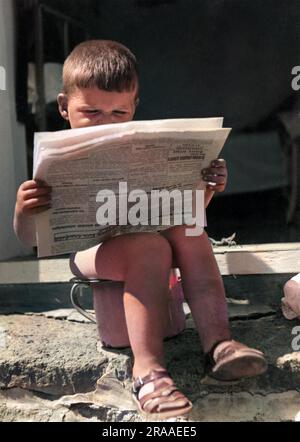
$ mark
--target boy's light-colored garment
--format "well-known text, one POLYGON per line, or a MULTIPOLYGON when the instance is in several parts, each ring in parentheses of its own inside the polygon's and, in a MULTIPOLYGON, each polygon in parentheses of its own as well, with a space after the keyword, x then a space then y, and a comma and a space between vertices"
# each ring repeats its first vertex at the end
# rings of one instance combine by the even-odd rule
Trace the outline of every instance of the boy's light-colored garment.
POLYGON ((284 298, 282 298, 282 311, 285 318, 291 320, 296 318, 300 319, 300 274, 296 275, 285 283, 283 291, 284 291, 284 298))

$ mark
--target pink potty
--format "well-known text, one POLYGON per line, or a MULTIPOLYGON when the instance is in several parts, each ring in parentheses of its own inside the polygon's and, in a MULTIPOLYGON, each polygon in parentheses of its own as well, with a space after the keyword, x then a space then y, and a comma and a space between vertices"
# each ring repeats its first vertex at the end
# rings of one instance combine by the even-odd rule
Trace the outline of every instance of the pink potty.
MULTIPOLYGON (((71 300, 74 307, 82 314, 87 317, 92 321, 97 323, 98 331, 101 343, 104 347, 115 348, 122 348, 130 346, 123 303, 123 283, 119 282, 100 280, 87 280, 73 279, 74 284, 71 290, 71 300), (91 286, 93 291, 93 296, 95 316, 85 311, 81 306, 78 300, 77 291, 84 286, 91 286)), ((184 298, 181 283, 176 276, 173 269, 170 276, 170 286, 168 302, 168 316, 166 320, 165 338, 173 337, 177 335, 185 329, 185 314, 183 308, 183 304, 184 298)))

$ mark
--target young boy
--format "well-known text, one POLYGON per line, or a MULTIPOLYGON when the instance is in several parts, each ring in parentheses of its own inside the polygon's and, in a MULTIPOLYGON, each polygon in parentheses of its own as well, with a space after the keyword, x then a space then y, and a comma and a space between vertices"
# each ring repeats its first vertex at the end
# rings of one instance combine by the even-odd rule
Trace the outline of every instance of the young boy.
MULTIPOLYGON (((166 370, 163 347, 164 326, 167 315, 167 294, 170 269, 177 266, 180 270, 185 297, 188 303, 198 330, 206 357, 206 370, 209 375, 220 381, 230 381, 263 373, 268 367, 262 353, 232 340, 230 335, 224 288, 207 234, 191 237, 185 235, 185 226, 175 226, 158 233, 131 233, 111 238, 96 247, 75 254, 73 264, 84 277, 124 281, 123 299, 129 338, 134 357, 133 374, 133 395, 141 413, 153 419, 160 419, 187 414, 193 405, 177 388, 166 370)), ((75 48, 65 62, 63 76, 64 90, 58 97, 59 110, 63 118, 70 123, 71 129, 102 124, 125 122, 132 120, 138 103, 139 85, 136 59, 128 49, 117 42, 96 40, 82 43, 75 48)), ((18 192, 14 220, 15 230, 20 239, 29 244, 35 245, 34 215, 48 209, 51 204, 51 190, 46 184, 30 180, 21 185, 18 192)), ((227 178, 226 162, 220 159, 212 162, 211 167, 201 172, 206 183, 205 202, 207 207, 215 191, 220 192, 225 189, 227 178)))

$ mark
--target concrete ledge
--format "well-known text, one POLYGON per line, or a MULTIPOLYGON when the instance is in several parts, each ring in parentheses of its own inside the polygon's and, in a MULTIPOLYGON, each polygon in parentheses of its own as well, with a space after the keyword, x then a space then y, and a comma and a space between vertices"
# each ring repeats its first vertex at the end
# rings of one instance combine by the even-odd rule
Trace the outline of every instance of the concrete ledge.
MULTIPOLYGON (((296 273, 300 272, 300 243, 277 243, 275 244, 245 245, 238 246, 214 247, 215 256, 222 275, 241 275, 283 273, 296 273)), ((73 276, 69 268, 69 262, 68 258, 35 259, 37 258, 30 258, 6 261, 0 262, 0 284, 4 285, 17 284, 54 283, 68 282, 73 276)))

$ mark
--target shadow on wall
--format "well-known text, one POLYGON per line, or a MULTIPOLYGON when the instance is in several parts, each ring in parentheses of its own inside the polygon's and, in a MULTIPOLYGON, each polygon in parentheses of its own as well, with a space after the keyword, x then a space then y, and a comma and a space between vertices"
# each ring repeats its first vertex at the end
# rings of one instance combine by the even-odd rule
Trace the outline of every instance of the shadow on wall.
MULTIPOLYGON (((141 90, 141 103, 136 116, 140 119, 191 117, 225 115, 225 126, 231 126, 236 130, 253 127, 271 114, 291 93, 291 68, 299 63, 300 53, 300 12, 298 0, 201 0, 154 0, 101 0, 76 0, 76 8, 73 0, 43 0, 43 3, 69 14, 86 24, 92 38, 99 38, 119 40, 130 48, 136 55, 140 64, 141 90)), ((57 27, 53 22, 52 29, 48 23, 48 32, 54 31, 53 39, 45 39, 46 62, 63 62, 60 48, 64 45, 57 27)))
POLYGON ((269 115, 274 110, 293 92, 290 85, 292 67, 299 64, 300 22, 300 11, 297 0, 254 0, 250 1, 220 0, 206 0, 199 2, 195 0, 178 0, 170 2, 116 1, 103 0, 99 6, 98 29, 97 37, 121 40, 136 53, 140 63, 142 90, 142 98, 138 116, 143 119, 224 115, 226 125, 231 126, 236 130, 254 126, 269 115))

